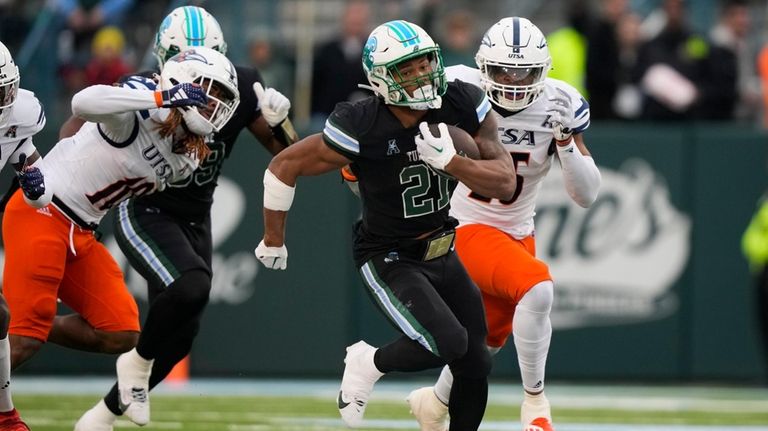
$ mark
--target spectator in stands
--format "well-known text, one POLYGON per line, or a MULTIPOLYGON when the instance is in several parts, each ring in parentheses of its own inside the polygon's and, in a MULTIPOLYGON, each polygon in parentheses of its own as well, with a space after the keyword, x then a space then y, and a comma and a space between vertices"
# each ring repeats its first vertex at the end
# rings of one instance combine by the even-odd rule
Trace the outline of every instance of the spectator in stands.
POLYGON ((628 13, 628 0, 601 0, 601 13, 598 19, 590 25, 586 33, 587 46, 586 61, 586 88, 589 95, 589 101, 592 118, 599 119, 611 119, 617 116, 613 108, 613 102, 618 90, 620 80, 622 76, 622 52, 618 35, 618 25, 623 16, 628 13))
POLYGON ((629 120, 638 118, 641 114, 642 104, 642 95, 639 88, 638 82, 634 79, 633 72, 636 69, 638 50, 642 41, 640 29, 641 25, 641 18, 633 13, 625 13, 617 21, 616 34, 619 55, 618 59, 617 82, 616 92, 612 100, 612 110, 616 118, 629 120))
POLYGON ((363 48, 370 31, 370 7, 367 1, 361 0, 353 0, 346 4, 341 21, 341 31, 338 36, 320 46, 315 53, 312 82, 312 99, 311 106, 312 116, 323 121, 333 110, 336 103, 364 97, 368 94, 358 89, 358 84, 367 84, 367 80, 360 60, 363 48))
POLYGON ((763 127, 768 128, 768 42, 761 49, 757 57, 757 67, 760 83, 759 87, 761 88, 762 94, 762 123, 763 127))
POLYGON ((469 11, 461 9, 457 9, 447 14, 443 20, 442 39, 439 43, 441 50, 444 63, 446 66, 463 64, 472 67, 476 67, 475 58, 475 54, 478 41, 475 32, 475 18, 473 13, 469 11))
POLYGON ((12 52, 18 52, 25 38, 28 34, 34 18, 39 11, 42 1, 16 0, 0 0, 0 38, 6 46, 12 52))
POLYGON ((74 93, 85 87, 84 69, 91 57, 91 44, 94 36, 99 29, 106 25, 116 25, 120 23, 126 11, 130 9, 136 0, 52 0, 51 4, 58 17, 62 22, 62 29, 58 39, 58 59, 60 66, 60 72, 70 93, 74 93))
POLYGON ((702 97, 699 106, 699 117, 704 119, 729 120, 738 117, 744 118, 759 110, 759 97, 754 58, 749 52, 747 42, 750 25, 749 9, 746 0, 723 0, 718 23, 709 34, 710 48, 706 71, 706 80, 702 89, 702 97))
POLYGON ((284 50, 276 49, 275 42, 270 32, 264 29, 260 29, 252 33, 249 38, 248 53, 250 65, 259 70, 265 83, 270 87, 279 90, 282 94, 291 99, 293 83, 293 68, 287 58, 281 54, 284 50))
POLYGON ((550 53, 552 57, 552 68, 549 73, 549 77, 564 81, 576 88, 585 97, 589 96, 585 85, 586 65, 586 56, 587 42, 585 36, 587 29, 588 5, 586 0, 574 0, 566 3, 566 19, 568 24, 546 36, 550 53))
POLYGON ((123 34, 117 27, 111 26, 107 26, 99 30, 94 37, 92 44, 92 60, 86 65, 85 72, 85 82, 86 86, 101 84, 110 85, 117 82, 123 76, 132 72, 132 68, 124 61, 123 56, 125 42, 123 34))
POLYGON ((665 0, 662 5, 666 22, 658 35, 640 46, 635 77, 640 81, 644 94, 642 118, 647 120, 662 121, 694 119, 696 102, 700 95, 699 89, 704 77, 708 51, 707 42, 690 29, 687 22, 686 0, 665 0))

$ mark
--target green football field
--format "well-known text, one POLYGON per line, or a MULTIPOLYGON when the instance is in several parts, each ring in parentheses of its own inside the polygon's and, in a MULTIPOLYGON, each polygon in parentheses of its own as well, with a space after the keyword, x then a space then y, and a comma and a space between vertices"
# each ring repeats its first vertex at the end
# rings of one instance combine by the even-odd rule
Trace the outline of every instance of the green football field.
MULTIPOLYGON (((604 386, 576 386, 554 385, 548 389, 557 431, 721 431, 751 431, 768 430, 768 390, 759 388, 604 386)), ((170 430, 344 430, 335 406, 333 383, 322 384, 306 383, 307 395, 301 395, 302 383, 294 381, 287 385, 276 381, 257 383, 256 395, 223 395, 227 387, 189 387, 181 391, 160 391, 151 398, 152 418, 150 425, 140 428, 126 421, 118 420, 115 429, 170 430)), ((64 384, 59 394, 55 393, 58 383, 45 390, 19 390, 14 396, 15 404, 34 431, 72 430, 77 417, 99 400, 97 393, 71 393, 64 384)), ((366 414, 367 430, 418 430, 403 399, 414 383, 377 386, 366 414)), ((482 430, 518 430, 519 394, 515 385, 493 385, 482 430)))

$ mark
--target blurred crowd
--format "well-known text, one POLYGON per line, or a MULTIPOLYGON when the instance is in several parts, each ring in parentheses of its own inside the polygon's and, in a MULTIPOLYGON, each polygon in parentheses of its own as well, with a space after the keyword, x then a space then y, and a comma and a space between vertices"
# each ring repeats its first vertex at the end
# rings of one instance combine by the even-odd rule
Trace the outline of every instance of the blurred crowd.
MULTIPOLYGON (((633 10, 630 0, 573 0, 558 3, 565 6, 559 26, 553 27, 547 36, 553 58, 551 77, 567 81, 589 98, 593 119, 671 121, 700 120, 737 120, 768 124, 764 119, 768 98, 762 89, 768 87, 768 50, 750 19, 757 13, 765 15, 764 4, 746 0, 717 0, 715 23, 707 33, 695 32, 690 11, 692 0, 657 0, 651 13, 633 10)), ((41 46, 36 48, 56 53, 58 72, 64 88, 59 97, 65 100, 76 91, 91 84, 114 82, 118 77, 141 67, 142 55, 151 44, 157 18, 179 2, 138 0, 0 0, 0 39, 15 53, 22 49, 40 18, 40 10, 49 11, 58 32, 53 47, 41 46)), ((315 41, 309 109, 315 124, 331 112, 335 103, 365 95, 356 85, 367 83, 360 62, 361 50, 371 29, 375 26, 373 8, 389 7, 362 0, 343 1, 343 12, 338 16, 336 33, 331 39, 315 41)), ((460 64, 474 66, 474 56, 487 20, 466 2, 445 0, 421 0, 415 2, 417 18, 409 17, 437 38, 447 65, 460 64)), ((259 69, 268 83, 290 97, 294 97, 296 60, 293 56, 294 50, 276 40, 274 32, 257 29, 247 31, 247 62, 259 69)), ((207 7, 206 2, 190 1, 207 7)), ((535 23, 541 17, 529 16, 535 23)))

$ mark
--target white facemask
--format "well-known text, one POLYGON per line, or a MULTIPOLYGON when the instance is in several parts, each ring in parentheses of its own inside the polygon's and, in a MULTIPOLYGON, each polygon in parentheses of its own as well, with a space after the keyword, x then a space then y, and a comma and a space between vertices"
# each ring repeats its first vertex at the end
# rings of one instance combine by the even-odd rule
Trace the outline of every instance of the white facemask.
POLYGON ((170 109, 164 108, 150 110, 150 118, 154 121, 160 123, 164 123, 170 115, 170 109))
POLYGON ((436 94, 435 88, 431 85, 424 85, 415 90, 413 96, 408 96, 406 93, 406 100, 408 101, 429 99, 433 100, 414 102, 409 104, 409 108, 417 110, 440 109, 442 102, 442 98, 436 94))
POLYGON ((184 121, 189 131, 194 134, 201 136, 206 136, 214 132, 213 125, 200 114, 197 109, 193 108, 183 109, 182 110, 184 121))

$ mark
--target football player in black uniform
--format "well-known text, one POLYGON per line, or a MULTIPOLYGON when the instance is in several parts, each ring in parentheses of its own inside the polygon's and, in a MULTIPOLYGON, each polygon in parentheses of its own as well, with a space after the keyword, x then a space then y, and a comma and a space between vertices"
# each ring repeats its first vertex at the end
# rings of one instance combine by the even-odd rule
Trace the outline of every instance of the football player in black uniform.
MULTIPOLYGON (((112 430, 116 417, 123 414, 139 425, 145 425, 150 419, 148 391, 161 382, 178 362, 188 354, 198 330, 203 311, 208 302, 212 278, 212 243, 210 214, 214 191, 223 161, 230 155, 239 133, 247 127, 270 153, 275 154, 297 139, 287 117, 290 107, 290 101, 275 89, 263 87, 261 75, 255 69, 237 66, 236 70, 241 100, 234 115, 208 145, 212 152, 189 179, 151 197, 132 198, 119 206, 115 219, 115 233, 118 244, 132 265, 148 282, 149 310, 135 349, 120 356, 117 361, 117 382, 103 399, 80 418, 74 429, 91 431, 112 430)), ((160 67, 173 55, 196 46, 205 46, 225 53, 226 46, 221 29, 215 18, 201 7, 185 6, 173 10, 161 23, 155 42, 155 53, 160 67)), ((79 128, 77 123, 64 125, 68 130, 79 128)), ((122 84, 132 86, 130 78, 122 84)))
POLYGON ((485 410, 491 359, 485 344, 486 326, 481 296, 452 249, 456 221, 448 216, 450 195, 457 179, 484 196, 509 200, 516 187, 513 162, 500 143, 489 100, 481 89, 463 82, 447 83, 439 48, 422 28, 404 21, 390 21, 375 28, 364 47, 362 63, 375 96, 353 103, 339 103, 325 124, 323 133, 309 136, 274 157, 264 175, 265 236, 255 251, 260 261, 271 269, 286 269, 287 257, 284 235, 287 214, 292 202, 297 177, 324 173, 349 164, 358 181, 363 207, 362 220, 355 225, 354 259, 364 283, 380 309, 404 335, 378 350, 362 341, 347 347, 346 365, 337 402, 343 421, 350 427, 359 427, 373 386, 383 374, 393 371, 418 371, 448 364, 456 377, 450 399, 451 430, 477 430, 485 410), (474 136, 483 160, 473 160, 458 156, 445 124, 455 125, 474 136), (439 137, 433 136, 427 124, 441 123, 439 137))

